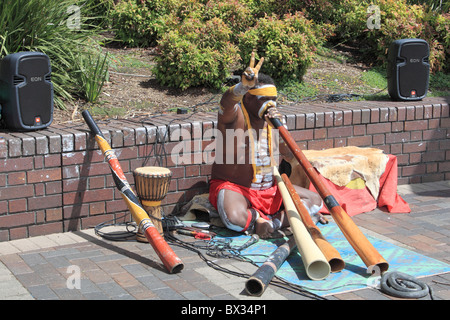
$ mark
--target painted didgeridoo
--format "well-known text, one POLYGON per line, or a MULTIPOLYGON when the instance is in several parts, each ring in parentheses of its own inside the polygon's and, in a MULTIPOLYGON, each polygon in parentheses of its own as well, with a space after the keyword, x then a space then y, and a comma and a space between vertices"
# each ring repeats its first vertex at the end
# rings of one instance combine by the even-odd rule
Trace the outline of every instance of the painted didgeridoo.
POLYGON ((288 131, 282 124, 280 120, 275 118, 268 119, 274 127, 278 129, 281 136, 303 169, 323 200, 334 220, 347 240, 360 257, 367 267, 368 273, 382 273, 388 270, 389 264, 374 247, 356 225, 350 217, 340 205, 322 181, 318 173, 308 160, 288 131))
POLYGON ((137 197, 131 188, 123 172, 116 155, 105 138, 89 112, 86 109, 82 114, 98 145, 110 167, 115 184, 126 204, 132 216, 138 227, 148 240, 166 268, 171 273, 176 273, 181 271, 185 267, 181 260, 170 247, 153 224, 145 210, 140 203, 137 197))
POLYGON ((277 249, 273 251, 265 261, 246 282, 245 287, 247 293, 252 296, 260 296, 262 295, 280 267, 296 246, 294 237, 290 237, 287 241, 280 245, 277 249))
POLYGON ((341 257, 338 251, 328 242, 322 234, 320 230, 312 220, 310 215, 287 175, 283 173, 281 176, 289 192, 306 228, 310 234, 313 240, 322 252, 330 265, 331 269, 331 272, 338 272, 342 270, 345 266, 345 262, 341 257))

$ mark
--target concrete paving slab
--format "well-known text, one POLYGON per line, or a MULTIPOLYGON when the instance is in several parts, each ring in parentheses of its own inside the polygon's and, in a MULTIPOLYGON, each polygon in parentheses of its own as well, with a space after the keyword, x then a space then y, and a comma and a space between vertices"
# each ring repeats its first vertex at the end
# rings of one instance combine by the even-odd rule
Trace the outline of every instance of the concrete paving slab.
MULTIPOLYGON (((179 253, 185 263, 185 270, 178 274, 168 274, 149 244, 137 242, 133 240, 121 242, 107 241, 96 235, 92 228, 84 231, 70 232, 4 242, 0 242, 0 299, 75 300, 81 299, 96 300, 144 300, 213 300, 246 301, 311 300, 315 297, 270 285, 262 297, 251 297, 246 294, 244 288, 246 279, 211 268, 195 252, 174 246, 174 250, 179 253), (79 287, 70 288, 79 282, 79 287)), ((408 214, 390 214, 379 208, 352 218, 364 233, 450 264, 450 211, 449 182, 399 186, 399 192, 407 202, 411 203, 412 212, 408 214)), ((325 297, 332 300, 396 300, 372 288, 368 288, 325 297)), ((450 296, 450 274, 439 274, 422 279, 434 288, 436 299, 448 300, 450 296)), ((251 274, 257 269, 254 265, 237 260, 216 258, 215 262, 237 273, 251 274)))

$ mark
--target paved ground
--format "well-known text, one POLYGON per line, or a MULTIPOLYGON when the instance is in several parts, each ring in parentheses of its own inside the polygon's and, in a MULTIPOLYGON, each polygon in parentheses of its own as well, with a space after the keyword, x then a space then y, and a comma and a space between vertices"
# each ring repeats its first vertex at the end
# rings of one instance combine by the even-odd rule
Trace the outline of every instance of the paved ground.
MULTIPOLYGON (((91 229, 83 232, 56 234, 0 243, 0 299, 35 299, 40 300, 109 299, 196 300, 255 300, 303 300, 314 298, 270 285, 261 298, 249 297, 244 291, 245 278, 221 272, 208 266, 196 253, 180 247, 172 246, 177 255, 183 260, 185 267, 181 273, 169 274, 162 268, 151 246, 134 241, 120 242, 107 241, 95 235, 91 229)), ((398 186, 398 192, 410 205, 412 210, 411 214, 388 214, 378 209, 369 213, 357 215, 353 219, 363 232, 371 234, 430 257, 450 263, 450 181, 398 186)), ((386 295, 373 288, 359 290, 326 297, 333 300, 384 300, 397 299, 386 295)), ((435 299, 450 300, 450 273, 419 279, 433 288, 435 299)), ((217 263, 237 272, 251 274, 257 269, 253 265, 231 259, 222 259, 217 263)))

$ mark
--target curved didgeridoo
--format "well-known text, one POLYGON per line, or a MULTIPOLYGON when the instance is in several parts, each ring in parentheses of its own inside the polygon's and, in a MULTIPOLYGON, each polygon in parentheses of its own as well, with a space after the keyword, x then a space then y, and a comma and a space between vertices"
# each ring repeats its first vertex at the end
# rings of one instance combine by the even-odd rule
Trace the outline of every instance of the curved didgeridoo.
POLYGON ((111 171, 116 187, 120 192, 134 220, 156 252, 166 268, 171 273, 177 273, 183 269, 184 265, 179 257, 178 257, 160 234, 157 228, 154 226, 145 210, 140 203, 137 197, 129 185, 117 158, 114 152, 104 137, 99 128, 88 111, 84 110, 82 115, 94 136, 98 145, 110 167, 111 171))
POLYGON ((331 272, 338 272, 342 270, 345 266, 345 262, 341 257, 338 251, 328 242, 322 234, 319 228, 314 224, 308 211, 295 189, 287 175, 283 173, 281 176, 298 211, 306 228, 310 234, 313 240, 322 252, 330 265, 331 269, 331 272))
POLYGON ((278 188, 281 194, 287 217, 294 236, 295 241, 303 262, 307 276, 313 280, 321 280, 326 278, 331 271, 330 266, 325 257, 318 247, 312 239, 304 224, 286 187, 276 167, 273 167, 274 175, 277 182, 278 188))
POLYGON ((327 207, 331 215, 343 234, 365 264, 369 273, 382 273, 388 270, 389 264, 380 254, 368 240, 341 206, 330 192, 327 187, 322 181, 315 168, 310 163, 288 131, 282 124, 280 120, 275 118, 268 118, 272 125, 279 130, 280 135, 302 167, 310 180, 313 184, 327 207))

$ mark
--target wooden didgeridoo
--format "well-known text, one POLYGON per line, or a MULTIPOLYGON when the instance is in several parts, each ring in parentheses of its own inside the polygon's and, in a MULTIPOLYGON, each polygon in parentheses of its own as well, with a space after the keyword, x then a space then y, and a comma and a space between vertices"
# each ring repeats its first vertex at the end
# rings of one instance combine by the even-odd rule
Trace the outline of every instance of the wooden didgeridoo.
POLYGON ((312 220, 310 215, 308 211, 287 175, 283 173, 281 176, 298 211, 306 228, 310 234, 313 240, 322 252, 330 265, 331 269, 331 272, 338 272, 342 270, 345 266, 345 262, 341 257, 338 251, 328 242, 322 234, 320 230, 312 220))
POLYGON ((278 188, 281 194, 285 210, 296 244, 304 265, 307 276, 312 280, 321 280, 326 278, 331 271, 330 266, 325 257, 318 247, 312 239, 303 222, 283 181, 276 167, 273 167, 274 175, 277 182, 278 188))
POLYGON ((255 296, 261 296, 265 291, 267 287, 272 280, 276 273, 295 247, 296 247, 295 239, 291 236, 287 241, 282 244, 275 250, 274 250, 266 260, 246 282, 245 287, 246 292, 250 295, 255 296))
POLYGON ((171 273, 175 273, 179 272, 184 268, 184 264, 164 239, 150 219, 147 213, 140 203, 139 200, 131 188, 122 169, 115 153, 109 144, 106 140, 98 126, 88 111, 84 110, 82 115, 86 122, 98 145, 110 167, 114 182, 138 227, 142 232, 152 246, 166 268, 171 273))
POLYGON ((308 160, 288 131, 282 124, 280 120, 275 118, 269 118, 272 125, 278 129, 281 136, 303 169, 323 200, 334 220, 347 240, 360 257, 367 267, 368 273, 382 273, 388 270, 389 264, 380 254, 368 240, 341 206, 330 192, 315 169, 308 160))

